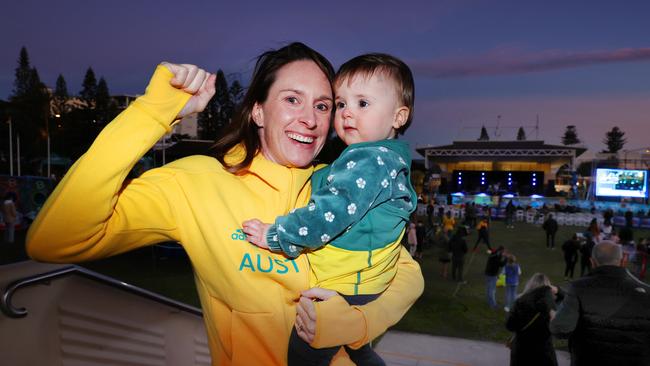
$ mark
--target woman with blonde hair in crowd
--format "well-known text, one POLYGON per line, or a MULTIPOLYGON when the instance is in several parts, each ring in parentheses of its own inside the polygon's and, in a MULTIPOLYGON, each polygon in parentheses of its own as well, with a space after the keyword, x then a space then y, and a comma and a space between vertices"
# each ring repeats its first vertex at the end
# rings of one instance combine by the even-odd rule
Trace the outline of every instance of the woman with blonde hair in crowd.
MULTIPOLYGON (((591 236, 595 243, 597 243, 601 240, 602 240, 601 234, 601 230, 600 229, 596 218, 593 218, 590 223, 587 229, 588 234, 591 236)), ((611 234, 611 229, 610 232, 611 234)))
POLYGON ((549 324, 555 313, 556 305, 564 298, 558 287, 552 285, 548 277, 541 273, 535 273, 527 282, 522 293, 517 299, 506 320, 506 328, 515 334, 510 343, 511 352, 510 359, 510 366, 522 365, 557 366, 557 360, 549 328, 549 324))

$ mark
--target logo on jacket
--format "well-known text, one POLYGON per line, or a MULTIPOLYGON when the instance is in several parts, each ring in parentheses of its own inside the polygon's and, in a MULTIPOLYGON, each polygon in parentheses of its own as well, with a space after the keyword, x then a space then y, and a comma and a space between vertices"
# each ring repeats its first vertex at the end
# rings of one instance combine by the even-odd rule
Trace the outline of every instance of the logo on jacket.
POLYGON ((277 259, 270 256, 264 256, 258 253, 251 255, 251 253, 245 253, 242 258, 239 268, 239 271, 247 271, 254 272, 258 271, 264 273, 273 272, 279 274, 285 274, 292 271, 296 273, 300 272, 297 264, 294 259, 277 259))
POLYGON ((231 239, 234 240, 242 240, 242 241, 246 240, 246 236, 241 228, 236 230, 231 235, 231 239))

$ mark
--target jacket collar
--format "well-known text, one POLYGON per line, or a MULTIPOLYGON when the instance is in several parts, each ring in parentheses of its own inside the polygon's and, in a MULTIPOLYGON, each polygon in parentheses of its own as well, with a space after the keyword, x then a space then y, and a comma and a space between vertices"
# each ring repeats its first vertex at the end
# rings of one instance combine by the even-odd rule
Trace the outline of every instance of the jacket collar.
POLYGON ((609 265, 603 265, 597 267, 593 269, 592 274, 593 275, 604 275, 625 276, 626 272, 627 272, 625 268, 619 266, 609 265))
MULTIPOLYGON (((314 171, 314 166, 310 166, 306 168, 287 167, 273 162, 266 159, 262 153, 258 152, 253 159, 249 167, 241 171, 240 175, 251 174, 264 181, 272 187, 279 191, 290 188, 291 186, 301 188, 309 181, 314 171)), ((244 159, 245 155, 245 148, 241 145, 237 145, 229 151, 225 158, 227 163, 235 163, 244 159)))

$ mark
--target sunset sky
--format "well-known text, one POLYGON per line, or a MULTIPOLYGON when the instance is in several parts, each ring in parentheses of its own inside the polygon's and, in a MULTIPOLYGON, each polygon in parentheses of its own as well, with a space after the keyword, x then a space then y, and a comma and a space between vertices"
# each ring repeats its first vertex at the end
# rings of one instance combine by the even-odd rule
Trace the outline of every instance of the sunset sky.
POLYGON ((155 65, 162 60, 197 64, 209 70, 223 69, 226 74, 247 84, 255 57, 260 53, 292 41, 302 41, 324 54, 337 66, 353 56, 368 52, 386 52, 401 58, 411 66, 416 80, 415 120, 405 137, 414 146, 447 144, 454 140, 476 140, 483 124, 488 128, 491 139, 506 140, 515 138, 518 127, 524 126, 529 139, 539 138, 558 145, 566 125, 576 125, 579 136, 592 152, 602 150, 605 132, 617 125, 627 134, 626 150, 650 146, 650 1, 496 1, 446 0, 381 2, 377 1, 197 1, 139 0, 85 1, 77 0, 43 1, 23 0, 4 3, 0 17, 0 99, 7 99, 12 91, 19 50, 25 46, 43 81, 53 88, 58 73, 65 75, 70 93, 78 93, 85 70, 91 65, 98 77, 104 76, 112 94, 141 94, 155 65))

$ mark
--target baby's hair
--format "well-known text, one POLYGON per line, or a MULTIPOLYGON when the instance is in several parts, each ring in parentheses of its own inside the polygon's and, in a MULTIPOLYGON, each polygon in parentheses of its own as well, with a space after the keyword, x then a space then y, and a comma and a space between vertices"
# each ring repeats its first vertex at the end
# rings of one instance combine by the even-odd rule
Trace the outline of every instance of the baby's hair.
POLYGON ((397 132, 398 135, 404 133, 411 123, 414 110, 414 81, 410 69, 404 62, 393 56, 381 53, 371 53, 358 56, 353 58, 342 65, 335 76, 334 85, 339 85, 342 81, 346 79, 350 80, 353 76, 360 75, 366 77, 370 77, 375 73, 381 73, 393 79, 396 84, 397 94, 402 104, 409 109, 408 118, 402 127, 397 132))

